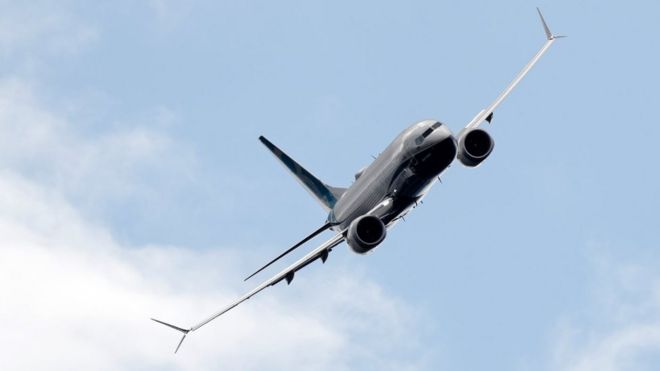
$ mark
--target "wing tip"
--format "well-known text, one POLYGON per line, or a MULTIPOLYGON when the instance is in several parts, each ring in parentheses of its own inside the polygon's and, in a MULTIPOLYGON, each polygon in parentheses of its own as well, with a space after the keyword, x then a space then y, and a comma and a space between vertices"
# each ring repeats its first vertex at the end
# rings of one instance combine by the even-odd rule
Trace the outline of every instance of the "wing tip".
POLYGON ((546 35, 547 40, 554 40, 560 38, 564 38, 568 36, 566 36, 554 35, 551 31, 539 7, 536 7, 538 13, 544 29, 544 31, 546 35))
POLYGON ((174 353, 176 354, 181 346, 187 335, 193 329, 185 329, 154 318, 151 318, 152 321, 156 322, 176 330, 182 333, 183 333, 183 335, 176 348, 175 349, 174 353))
POLYGON ((183 333, 186 334, 192 330, 190 329, 185 329, 168 323, 154 318, 151 318, 152 321, 156 322, 171 328, 183 333))
POLYGON ((552 40, 554 37, 551 32, 547 24, 539 7, 536 7, 537 11, 541 20, 542 24, 544 28, 545 33, 548 40, 552 40))
POLYGON ((180 348, 187 335, 187 333, 184 333, 176 348, 174 352, 174 354, 176 354, 180 348))

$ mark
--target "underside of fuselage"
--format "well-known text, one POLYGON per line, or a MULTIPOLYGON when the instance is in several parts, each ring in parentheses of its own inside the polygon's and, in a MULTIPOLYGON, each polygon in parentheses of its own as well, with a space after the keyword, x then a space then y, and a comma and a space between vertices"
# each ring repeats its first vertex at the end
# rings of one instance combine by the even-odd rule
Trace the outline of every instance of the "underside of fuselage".
POLYGON ((378 215, 386 224, 397 217, 423 196, 435 179, 439 175, 449 166, 456 157, 457 143, 450 130, 440 122, 432 120, 426 120, 413 125, 405 130, 364 170, 360 176, 346 191, 330 213, 328 221, 337 225, 337 229, 344 229, 355 219, 371 211, 386 199, 393 199, 391 205, 380 212, 384 215, 378 215))

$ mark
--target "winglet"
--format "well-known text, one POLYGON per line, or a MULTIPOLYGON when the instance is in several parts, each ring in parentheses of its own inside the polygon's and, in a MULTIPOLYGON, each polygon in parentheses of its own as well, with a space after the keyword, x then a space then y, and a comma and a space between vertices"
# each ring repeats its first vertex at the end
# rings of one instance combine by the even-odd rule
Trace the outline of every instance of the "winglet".
POLYGON ((151 320, 169 327, 183 333, 183 335, 176 348, 174 352, 176 354, 185 339, 187 335, 191 330, 192 329, 184 329, 165 322, 152 318, 151 319, 151 320))
POLYGON ((545 33, 548 40, 554 40, 554 39, 566 37, 567 36, 557 36, 553 35, 548 26, 539 8, 537 6, 537 11, 539 15, 544 28, 545 33))
POLYGON ((465 126, 464 130, 471 130, 477 128, 482 122, 492 118, 491 114, 504 100, 513 90, 533 67, 555 41, 555 40, 566 36, 557 36, 552 34, 539 8, 537 8, 546 36, 546 41, 536 54, 532 58, 523 68, 514 79, 489 106, 482 110, 465 126))
POLYGON ((188 334, 184 334, 181 339, 176 348, 174 352, 176 354, 178 351, 181 345, 185 339, 187 335, 188 334))

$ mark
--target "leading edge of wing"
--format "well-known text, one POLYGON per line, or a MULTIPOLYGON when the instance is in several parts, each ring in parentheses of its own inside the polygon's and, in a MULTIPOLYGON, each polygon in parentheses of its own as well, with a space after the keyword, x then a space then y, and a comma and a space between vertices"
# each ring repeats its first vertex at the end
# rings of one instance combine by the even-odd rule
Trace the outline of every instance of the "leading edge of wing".
POLYGON ((195 331, 215 319, 247 300, 267 287, 272 286, 285 279, 290 282, 295 272, 319 258, 325 259, 330 250, 345 240, 344 231, 341 231, 330 239, 322 244, 288 267, 264 282, 229 305, 188 329, 181 328, 159 320, 151 318, 152 320, 183 333, 183 336, 178 345, 174 353, 178 350, 186 336, 191 332, 195 331))
POLYGON ((549 28, 539 8, 537 9, 546 37, 546 41, 536 54, 532 58, 519 72, 513 80, 500 94, 488 107, 480 111, 464 128, 468 130, 477 128, 482 122, 486 121, 491 122, 487 118, 492 118, 492 114, 495 110, 514 89, 534 66, 556 40, 566 36, 557 36, 552 33, 549 28))

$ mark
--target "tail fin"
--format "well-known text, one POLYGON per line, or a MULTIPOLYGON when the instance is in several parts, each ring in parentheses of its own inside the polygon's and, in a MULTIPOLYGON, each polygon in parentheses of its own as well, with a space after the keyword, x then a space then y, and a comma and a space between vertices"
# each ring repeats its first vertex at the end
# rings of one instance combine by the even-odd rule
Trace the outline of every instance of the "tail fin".
POLYGON ((346 189, 344 188, 333 187, 326 184, 321 181, 300 165, 285 153, 263 136, 260 136, 259 139, 287 168, 306 189, 319 201, 326 211, 330 211, 334 206, 338 199, 342 196, 346 189))

